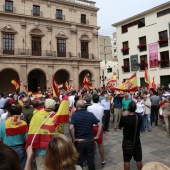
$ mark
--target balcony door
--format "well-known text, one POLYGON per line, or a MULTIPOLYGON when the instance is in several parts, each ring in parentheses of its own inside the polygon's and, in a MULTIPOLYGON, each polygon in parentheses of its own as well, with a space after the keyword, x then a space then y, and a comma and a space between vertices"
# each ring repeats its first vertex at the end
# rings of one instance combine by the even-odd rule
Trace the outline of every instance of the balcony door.
POLYGON ((89 58, 88 46, 88 42, 82 41, 81 44, 81 57, 84 58, 89 58))
POLYGON ((38 37, 32 36, 32 55, 35 56, 41 56, 41 37, 38 37))

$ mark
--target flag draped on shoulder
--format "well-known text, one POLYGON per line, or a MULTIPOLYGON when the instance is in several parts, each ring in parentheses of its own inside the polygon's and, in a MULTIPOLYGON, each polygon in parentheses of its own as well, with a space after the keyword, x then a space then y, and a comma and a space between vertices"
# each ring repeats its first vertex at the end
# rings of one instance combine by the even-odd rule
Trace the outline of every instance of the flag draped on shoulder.
POLYGON ((34 115, 31 121, 29 130, 27 138, 26 148, 31 145, 32 145, 33 148, 45 148, 48 146, 49 140, 53 137, 54 133, 54 132, 58 132, 58 127, 60 123, 64 123, 68 122, 69 116, 68 114, 69 110, 69 105, 68 96, 64 96, 59 108, 59 109, 56 113, 52 111, 53 112, 48 112, 44 109, 40 110, 39 112, 34 115))
POLYGON ((15 79, 13 79, 12 78, 11 83, 15 91, 18 90, 21 85, 19 81, 15 79))
POLYGON ((33 93, 32 94, 32 95, 35 101, 36 100, 37 100, 42 97, 42 93, 40 92, 35 92, 33 93))
POLYGON ((93 89, 93 87, 92 83, 89 82, 87 75, 86 74, 82 83, 82 86, 85 87, 90 88, 88 89, 93 89))
POLYGON ((25 133, 28 132, 28 126, 26 122, 22 120, 20 120, 20 116, 19 115, 15 115, 11 117, 10 117, 6 120, 5 125, 6 135, 8 136, 12 136, 25 133))
POLYGON ((137 73, 133 74, 130 78, 126 79, 126 81, 118 86, 119 87, 112 87, 111 90, 114 90, 128 92, 133 92, 138 90, 138 87, 136 74, 137 73))

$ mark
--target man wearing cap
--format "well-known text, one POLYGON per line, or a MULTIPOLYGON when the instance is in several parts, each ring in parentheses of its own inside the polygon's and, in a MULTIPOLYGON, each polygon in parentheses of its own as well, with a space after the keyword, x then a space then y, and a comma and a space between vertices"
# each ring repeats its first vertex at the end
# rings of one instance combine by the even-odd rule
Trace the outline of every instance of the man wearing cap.
POLYGON ((122 112, 122 97, 120 97, 120 92, 117 92, 116 98, 115 96, 113 101, 114 105, 114 130, 117 130, 117 125, 119 125, 122 112))
POLYGON ((43 124, 53 115, 55 115, 54 109, 55 111, 55 106, 56 102, 52 99, 46 99, 45 102, 45 108, 41 110, 33 116, 32 120, 31 120, 28 134, 26 148, 32 144, 32 148, 36 149, 35 150, 35 157, 37 168, 37 170, 43 170, 45 169, 44 164, 44 158, 46 151, 46 149, 50 140, 53 136, 52 132, 46 128, 42 127, 43 124))

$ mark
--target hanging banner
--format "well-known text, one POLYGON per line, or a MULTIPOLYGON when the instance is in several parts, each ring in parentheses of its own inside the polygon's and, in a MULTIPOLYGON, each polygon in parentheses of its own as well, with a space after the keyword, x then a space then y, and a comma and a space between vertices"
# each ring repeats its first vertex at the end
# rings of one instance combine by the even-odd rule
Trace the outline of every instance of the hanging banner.
POLYGON ((150 68, 155 68, 159 66, 158 61, 158 44, 156 43, 154 44, 152 44, 148 45, 149 49, 149 54, 150 68))
POLYGON ((138 55, 132 55, 130 56, 131 64, 131 71, 137 71, 138 69, 138 55))

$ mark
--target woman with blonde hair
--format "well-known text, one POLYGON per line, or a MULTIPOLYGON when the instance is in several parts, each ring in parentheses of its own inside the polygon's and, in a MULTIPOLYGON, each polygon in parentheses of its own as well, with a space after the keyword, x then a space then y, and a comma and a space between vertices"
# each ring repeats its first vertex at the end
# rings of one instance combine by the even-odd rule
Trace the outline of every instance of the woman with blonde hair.
POLYGON ((167 103, 166 103, 162 106, 163 114, 164 119, 167 131, 167 133, 170 133, 170 97, 169 95, 166 99, 167 103))
MULTIPOLYGON (((78 154, 73 144, 70 139, 66 136, 62 134, 59 133, 55 135, 54 136, 50 141, 47 148, 45 158, 45 170, 82 170, 82 168, 80 166, 76 165, 78 157, 78 154)), ((27 161, 26 165, 25 170, 31 170, 31 159, 33 152, 31 146, 29 146, 27 150, 27 161)))

